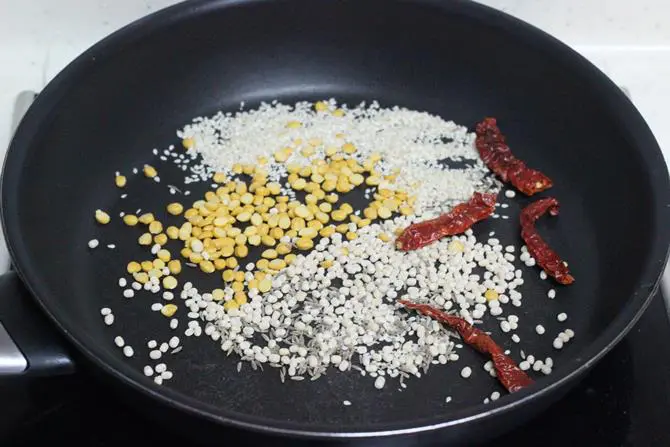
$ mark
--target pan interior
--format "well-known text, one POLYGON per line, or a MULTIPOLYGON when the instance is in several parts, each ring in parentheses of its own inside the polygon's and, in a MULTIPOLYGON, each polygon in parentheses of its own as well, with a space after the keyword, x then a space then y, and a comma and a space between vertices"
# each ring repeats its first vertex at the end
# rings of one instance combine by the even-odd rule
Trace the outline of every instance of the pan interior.
MULTIPOLYGON (((21 170, 4 183, 5 217, 19 225, 23 250, 14 250, 19 265, 45 306, 102 361, 151 386, 140 370, 148 361, 147 339, 167 340, 172 334, 164 317, 148 309, 156 299, 145 294, 126 300, 116 284, 128 260, 147 256, 135 243, 140 231, 122 226, 118 212, 151 211, 170 223, 163 206, 171 200, 165 184, 181 185, 182 174, 167 164, 160 164, 162 182, 154 184, 131 174, 127 198, 121 199, 113 181, 114 173, 156 162, 150 150, 178 143, 175 130, 196 116, 237 109, 241 100, 251 107, 264 100, 278 99, 286 103, 334 97, 350 104, 371 100, 430 112, 469 126, 485 116, 496 116, 515 153, 556 180, 550 193, 562 203, 560 218, 543 218, 538 227, 552 246, 567 259, 578 281, 569 289, 539 279, 537 268, 527 269, 523 308, 504 309, 521 317, 518 345, 500 332, 492 317, 484 324, 518 361, 520 348, 540 358, 553 356, 556 375, 579 364, 582 351, 602 333, 635 294, 652 248, 654 191, 643 159, 615 106, 628 107, 592 69, 556 50, 543 35, 532 41, 509 20, 475 6, 383 1, 295 1, 235 3, 185 8, 158 27, 157 20, 146 22, 149 33, 137 28, 94 50, 59 84, 62 94, 47 92, 48 108, 21 156, 21 170), (550 346, 557 333, 569 326, 578 335, 559 353, 550 346), (136 357, 126 360, 112 341, 119 334, 136 347, 136 357), (95 208, 109 209, 114 222, 102 229, 93 222, 95 208), (102 324, 99 308, 113 307, 117 322, 111 329, 102 324), (88 251, 87 241, 93 237, 117 248, 88 251), (536 323, 548 328, 544 337, 534 333, 536 323), (546 298, 549 288, 558 288, 556 300, 546 298), (558 312, 568 313, 567 323, 557 323, 558 312)), ((315 382, 280 383, 276 371, 236 371, 237 359, 226 357, 210 339, 187 339, 182 353, 168 358, 175 377, 167 386, 175 390, 174 399, 195 398, 216 415, 251 422, 312 430, 347 431, 396 428, 452 419, 456 411, 477 405, 500 386, 480 368, 486 359, 463 348, 460 361, 432 369, 422 380, 409 380, 407 391, 389 381, 382 391, 374 389, 371 379, 334 371, 315 382), (465 381, 458 374, 466 364, 475 367, 473 377, 465 381)), ((508 199, 510 220, 488 221, 476 227, 476 234, 484 236, 494 229, 502 242, 519 244, 517 214, 527 199, 508 199)), ((192 198, 200 196, 206 185, 191 186, 192 198)))

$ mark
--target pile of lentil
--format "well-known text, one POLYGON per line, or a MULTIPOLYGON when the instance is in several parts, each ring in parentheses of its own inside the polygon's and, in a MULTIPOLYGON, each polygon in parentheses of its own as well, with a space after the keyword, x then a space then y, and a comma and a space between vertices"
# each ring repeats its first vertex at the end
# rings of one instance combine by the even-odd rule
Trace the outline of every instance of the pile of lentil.
MULTIPOLYGON (((456 335, 428 317, 407 313, 396 304, 399 297, 426 303, 462 316, 472 324, 487 315, 501 316, 501 304, 521 305, 522 294, 515 289, 523 283, 523 272, 515 267, 516 247, 502 245, 495 237, 478 241, 471 230, 460 236, 447 237, 420 250, 405 252, 395 249, 395 236, 409 224, 433 217, 468 199, 475 192, 499 192, 500 186, 481 161, 474 146, 474 135, 462 126, 422 112, 363 104, 350 109, 331 100, 287 106, 276 102, 261 105, 258 109, 197 118, 177 133, 184 148, 169 147, 159 159, 177 164, 184 173, 184 189, 193 182, 210 182, 211 190, 187 206, 177 201, 165 205, 169 214, 184 218, 180 226, 165 226, 150 212, 142 214, 121 213, 124 224, 144 228, 137 241, 152 255, 144 260, 130 260, 119 283, 127 299, 142 290, 161 295, 165 303, 153 303, 152 308, 170 319, 170 328, 177 330, 176 311, 183 305, 190 320, 184 332, 186 336, 208 335, 226 354, 235 354, 255 368, 260 364, 279 368, 281 380, 318 379, 331 366, 343 371, 355 370, 374 379, 374 386, 382 389, 387 378, 419 377, 432 365, 457 360, 456 335), (220 276, 221 287, 206 291, 189 282, 181 284, 178 277, 185 267, 220 276), (368 203, 357 210, 346 200, 356 190, 368 203)), ((152 339, 150 359, 156 361, 169 350, 180 350, 178 336, 160 345, 152 339)), ((159 384, 173 376, 164 363, 145 366, 144 372, 159 384)), ((160 183, 159 171, 153 166, 144 165, 142 175, 160 183)), ((108 213, 96 209, 94 218, 103 225, 112 221, 108 213)), ((134 350, 117 335, 115 342, 128 357, 134 350)), ((127 177, 117 172, 116 187, 126 189, 127 177)), ((115 316, 105 307, 104 322, 112 326, 115 316)), ((501 321, 503 332, 509 332, 512 318, 501 321)), ((533 261, 523 249, 521 259, 528 265, 533 261)), ((548 375, 552 368, 543 363, 538 369, 548 375)), ((171 193, 181 192, 175 185, 169 185, 171 193)))

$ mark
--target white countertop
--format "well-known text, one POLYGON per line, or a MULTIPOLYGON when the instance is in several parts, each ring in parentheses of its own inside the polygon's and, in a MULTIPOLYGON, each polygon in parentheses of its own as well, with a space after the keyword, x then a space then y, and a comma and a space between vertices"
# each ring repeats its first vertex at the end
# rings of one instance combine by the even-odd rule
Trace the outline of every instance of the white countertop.
MULTIPOLYGON (((484 4, 497 8, 522 19, 548 32, 571 46, 589 59, 616 82, 628 88, 634 102, 653 130, 668 160, 670 156, 670 110, 666 103, 670 98, 670 22, 670 3, 665 0, 603 0, 599 1, 579 0, 479 0, 484 4)), ((81 52, 106 35, 137 18, 177 2, 173 0, 35 0, 20 2, 13 0, 0 0, 0 107, 0 155, 9 141, 11 115, 14 101, 21 90, 39 91, 52 77, 81 52)), ((0 271, 9 263, 3 243, 0 239, 0 271)))

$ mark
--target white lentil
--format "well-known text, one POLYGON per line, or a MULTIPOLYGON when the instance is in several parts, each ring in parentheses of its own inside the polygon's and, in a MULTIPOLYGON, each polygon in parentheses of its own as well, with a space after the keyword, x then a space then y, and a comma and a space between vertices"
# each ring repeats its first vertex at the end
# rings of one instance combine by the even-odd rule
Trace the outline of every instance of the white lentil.
POLYGON ((126 287, 127 283, 127 280, 124 278, 122 277, 118 279, 118 283, 119 287, 123 288, 126 287))
POLYGON ((103 317, 112 313, 112 311, 111 309, 107 307, 104 307, 100 309, 100 312, 103 317))
POLYGON ((470 377, 472 373, 472 369, 470 367, 466 366, 461 371, 461 376, 466 379, 470 377))
POLYGON ((560 322, 562 322, 566 321, 568 317, 566 313, 559 313, 557 316, 557 320, 560 322))
POLYGON ((162 354, 160 350, 152 350, 151 352, 150 350, 149 357, 153 360, 157 360, 161 358, 162 354))
POLYGON ((134 297, 134 293, 133 289, 129 288, 130 289, 125 289, 123 292, 123 296, 126 298, 130 298, 134 297))
POLYGON ((143 369, 143 372, 145 376, 149 377, 153 376, 154 372, 153 368, 149 365, 145 365, 143 369))
POLYGON ((553 347, 558 350, 562 349, 563 345, 563 341, 559 338, 558 337, 554 339, 553 343, 553 347))
POLYGON ((385 380, 384 376, 378 376, 375 381, 374 384, 375 388, 380 389, 382 389, 383 388, 385 384, 385 380))
POLYGON ((543 325, 538 324, 535 328, 536 333, 539 335, 543 335, 545 333, 545 329, 543 325))
POLYGON ((160 374, 167 370, 167 365, 164 363, 160 363, 155 366, 155 372, 160 374))
MULTIPOLYGON (((331 135, 342 130, 359 151, 351 157, 363 161, 374 149, 383 155, 378 169, 385 175, 400 166, 404 170, 394 187, 407 189, 419 180, 420 187, 411 189, 416 195, 415 216, 399 217, 358 229, 351 223, 349 229, 357 233, 358 239, 347 241, 338 233, 318 243, 315 250, 298 256, 290 266, 273 276, 271 292, 262 297, 249 293, 247 303, 238 309, 223 311, 223 302, 214 302, 187 283, 180 295, 186 301, 189 323, 184 336, 198 336, 204 332, 198 321, 203 321, 205 335, 219 342, 223 351, 236 353, 260 363, 271 362, 295 380, 301 380, 304 374, 320 377, 329 363, 343 370, 357 369, 375 378, 375 384, 387 377, 420 376, 432 362, 445 363, 458 358, 449 335, 437 322, 411 312, 397 311, 395 301, 398 296, 431 303, 452 312, 459 312, 468 320, 484 318, 486 311, 495 316, 503 313, 500 303, 521 307, 521 294, 513 290, 523 283, 520 270, 514 268, 514 246, 505 247, 497 240, 478 242, 471 230, 457 239, 464 244, 464 252, 448 253, 445 249, 451 237, 416 252, 400 253, 390 244, 384 244, 375 236, 382 231, 391 234, 414 220, 447 211, 453 204, 468 199, 474 191, 495 191, 500 185, 490 178, 473 145, 474 137, 465 128, 426 114, 399 109, 382 109, 377 105, 349 109, 334 121, 330 114, 314 114, 311 104, 301 103, 292 109, 281 104, 265 105, 253 113, 219 114, 211 118, 199 118, 178 133, 181 138, 193 138, 195 149, 175 156, 171 148, 164 155, 188 164, 186 182, 205 181, 209 186, 211 173, 215 170, 229 174, 232 163, 256 163, 258 155, 266 156, 297 139, 323 138, 324 145, 341 144, 331 135), (476 159, 474 166, 461 170, 441 169, 435 161, 445 159, 476 159), (499 301, 487 306, 482 294, 488 287, 499 293, 499 301), (289 119, 303 123, 299 129, 284 130, 289 119), (472 273, 473 268, 485 269, 484 281, 472 273), (327 271, 318 266, 325 259, 335 262, 327 271), (343 282, 339 290, 330 285, 337 280, 343 282), (347 246, 348 256, 341 255, 341 248, 347 246), (194 160, 201 154, 206 165, 194 160), (422 151, 407 150, 419 145, 422 151), (262 335, 265 341, 254 341, 262 335)), ((277 181, 287 174, 284 166, 270 158, 267 168, 269 181, 277 181)), ((286 162, 308 162, 295 150, 286 162)), ((504 321, 510 331, 518 328, 518 317, 504 321)), ((157 293, 161 288, 152 282, 147 289, 157 293)), ((292 190, 282 188, 282 193, 294 197, 292 190)), ((202 252, 198 244, 190 243, 195 252, 202 252)), ((169 327, 177 329, 177 319, 172 319, 169 327)), ((317 156, 323 156, 323 148, 317 148, 317 156)), ((508 190, 505 196, 514 197, 514 191, 508 190)))
POLYGON ((128 345, 127 345, 123 347, 123 352, 126 357, 131 357, 134 355, 134 351, 132 347, 128 345))
POLYGON ((119 347, 123 347, 125 344, 124 338, 120 336, 116 336, 114 340, 114 343, 119 347))
POLYGON ((171 337, 168 343, 169 347, 174 349, 175 348, 179 345, 180 341, 179 337, 175 336, 171 337))
POLYGON ((114 315, 111 313, 110 313, 104 316, 104 322, 107 326, 111 326, 114 322, 114 315))
POLYGON ((515 191, 511 190, 506 190, 505 192, 505 196, 508 198, 514 198, 516 195, 515 191))
POLYGON ((548 298, 553 299, 556 297, 556 293, 555 289, 550 289, 547 293, 548 298))
POLYGON ((88 243, 88 247, 91 249, 98 247, 99 243, 100 242, 96 239, 90 239, 88 243))

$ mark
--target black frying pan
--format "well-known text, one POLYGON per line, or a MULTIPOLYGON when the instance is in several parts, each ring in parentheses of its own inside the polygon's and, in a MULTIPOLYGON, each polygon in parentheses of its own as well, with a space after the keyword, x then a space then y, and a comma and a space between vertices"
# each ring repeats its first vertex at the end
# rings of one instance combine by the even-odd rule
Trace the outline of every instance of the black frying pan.
MULTIPOLYGON (((159 403, 210 428, 225 426, 300 437, 345 438, 424 433, 426 439, 472 442, 518 424, 551 403, 624 336, 639 317, 658 284, 670 240, 670 196, 667 170, 656 142, 640 115, 614 84, 580 56, 542 32, 508 16, 467 1, 320 0, 249 1, 190 1, 140 20, 93 47, 64 70, 41 94, 20 126, 6 158, 2 185, 2 210, 5 232, 18 273, 41 307, 79 353, 117 383, 159 403), (376 391, 369 378, 332 372, 319 381, 281 384, 277 373, 236 372, 237 359, 226 359, 213 341, 188 339, 182 353, 169 361, 176 378, 161 388, 142 375, 147 339, 171 335, 164 318, 148 309, 154 298, 123 299, 116 283, 128 259, 142 257, 134 232, 122 226, 117 216, 121 210, 151 209, 166 221, 167 183, 179 184, 182 175, 160 163, 162 183, 153 185, 133 176, 127 199, 121 200, 112 180, 114 171, 156 162, 150 149, 178 143, 174 131, 194 116, 235 109, 243 99, 251 108, 263 100, 315 100, 333 96, 350 104, 372 99, 428 111, 470 126, 487 114, 497 117, 516 154, 550 175, 557 185, 550 191, 562 204, 562 216, 538 223, 543 236, 567 259, 578 281, 569 288, 561 287, 555 300, 546 299, 547 290, 556 285, 529 271, 523 308, 512 311, 522 317, 519 346, 499 333, 495 320, 484 324, 519 359, 519 349, 556 360, 554 372, 526 390, 485 406, 481 401, 500 386, 478 367, 468 382, 458 376, 463 365, 482 365, 486 359, 465 348, 458 363, 432 369, 424 379, 410 380, 406 392, 392 385, 376 391), (559 353, 551 348, 552 335, 538 336, 532 328, 541 322, 551 335, 568 326, 555 321, 558 312, 567 312, 576 338, 559 353), (138 351, 134 359, 126 360, 111 340, 121 333, 138 351), (103 230, 93 222, 92 210, 102 207, 110 209, 115 222, 103 230), (117 249, 89 252, 85 243, 93 237, 117 244, 117 249), (101 324, 100 307, 113 307, 117 321, 111 329, 101 324)), ((486 221, 475 228, 479 235, 494 229, 504 242, 519 243, 517 217, 507 221, 486 221)), ((527 200, 514 199, 509 212, 514 217, 527 200)), ((30 365, 50 367, 48 353, 30 365)), ((192 187, 193 198, 205 191, 192 187)))

